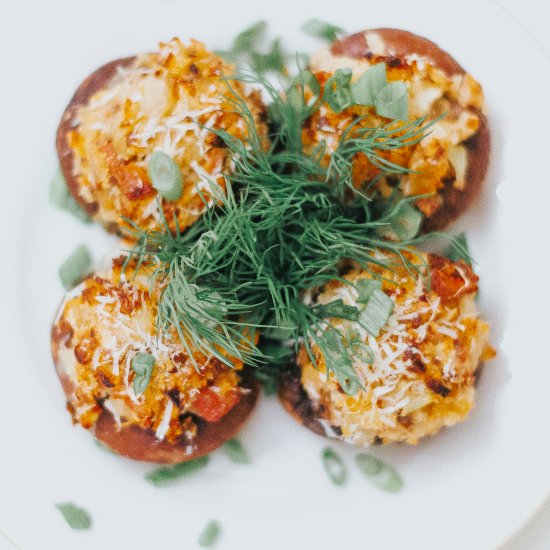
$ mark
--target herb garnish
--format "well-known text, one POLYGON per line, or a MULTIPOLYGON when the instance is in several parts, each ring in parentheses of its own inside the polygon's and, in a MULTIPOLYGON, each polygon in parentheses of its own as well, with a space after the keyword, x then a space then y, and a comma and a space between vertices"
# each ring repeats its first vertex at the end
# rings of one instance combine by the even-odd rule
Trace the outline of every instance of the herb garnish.
POLYGON ((403 486, 403 481, 401 477, 394 468, 375 457, 368 454, 361 453, 355 456, 356 464, 363 475, 372 483, 384 491, 394 493, 400 491, 403 486))
POLYGON ((69 256, 60 267, 58 272, 62 284, 65 289, 69 290, 82 280, 89 272, 91 267, 92 262, 91 255, 86 245, 80 245, 69 256))
POLYGON ((347 478, 347 472, 344 464, 339 455, 337 455, 335 451, 328 447, 322 450, 322 457, 323 465, 328 476, 334 484, 339 485, 344 484, 347 478))
POLYGON ((49 197, 50 203, 54 206, 70 213, 84 223, 91 223, 91 218, 76 201, 70 192, 66 181, 60 168, 58 168, 55 175, 52 179, 50 184, 49 197))
POLYGON ((215 520, 211 520, 205 527, 198 538, 198 542, 200 547, 209 547, 213 545, 217 540, 221 532, 221 524, 215 520))
POLYGON ((265 42, 265 37, 267 29, 267 22, 262 20, 252 25, 243 31, 234 39, 230 50, 216 50, 217 54, 228 61, 242 67, 246 67, 258 73, 264 73, 273 72, 285 75, 287 73, 286 66, 286 61, 288 56, 284 52, 280 38, 274 39, 268 47, 265 42))
POLYGON ((331 42, 337 39, 339 35, 345 34, 345 31, 341 28, 318 19, 309 19, 301 28, 302 31, 307 34, 314 37, 331 42))
POLYGON ((148 385, 151 377, 152 371, 156 361, 154 357, 151 354, 139 352, 132 358, 131 367, 135 374, 135 377, 133 383, 133 388, 136 395, 140 395, 144 392, 148 385))
POLYGON ((462 260, 471 265, 472 261, 467 239, 465 233, 460 233, 456 238, 446 250, 443 254, 447 257, 452 261, 462 260))
POLYGON ((172 465, 168 466, 164 466, 150 472, 144 478, 152 484, 159 487, 167 486, 178 480, 198 471, 204 468, 209 463, 209 456, 204 456, 197 459, 172 465))
MULTIPOLYGON (((270 146, 266 148, 256 129, 253 117, 246 103, 234 90, 229 82, 225 102, 246 123, 247 139, 240 140, 222 130, 212 130, 225 144, 235 166, 234 173, 226 176, 227 192, 223 193, 214 181, 209 190, 219 207, 207 209, 203 217, 181 235, 172 235, 165 220, 163 230, 145 232, 136 227, 133 234, 139 240, 129 256, 153 266, 153 279, 166 281, 159 303, 158 324, 161 330, 175 330, 191 358, 195 349, 232 367, 235 360, 262 367, 261 378, 275 380, 280 366, 281 346, 273 345, 273 333, 282 332, 288 350, 296 352, 302 342, 314 365, 319 363, 313 344, 326 359, 327 377, 332 371, 345 392, 353 395, 362 387, 352 363, 358 358, 372 362, 373 352, 358 340, 356 332, 343 333, 328 322, 336 317, 359 321, 360 309, 334 303, 327 307, 311 307, 302 300, 305 292, 322 286, 338 275, 340 263, 351 258, 376 279, 374 266, 399 261, 411 272, 420 272, 424 263, 412 247, 421 240, 415 235, 420 225, 406 224, 409 231, 396 231, 396 220, 411 198, 397 198, 391 208, 378 209, 375 191, 368 194, 352 185, 352 162, 356 154, 362 153, 385 174, 407 174, 408 169, 388 161, 380 152, 413 145, 421 140, 435 122, 421 118, 408 122, 391 122, 381 126, 361 127, 364 118, 358 117, 345 131, 327 166, 323 161, 326 146, 322 143, 309 155, 302 148, 302 125, 323 103, 319 84, 310 72, 301 70, 284 95, 261 75, 243 71, 237 79, 260 86, 271 100, 270 110, 273 126, 270 146), (379 236, 384 228, 393 230, 397 239, 388 242, 379 236), (378 249, 394 260, 383 261, 373 255, 378 249), (257 330, 268 335, 257 345, 255 335, 257 330), (313 103, 306 98, 306 88, 315 94, 313 103), (265 376, 271 367, 273 376, 265 376)), ((375 335, 392 311, 388 297, 377 295, 377 318, 362 320, 375 335)), ((255 41, 261 28, 250 35, 255 41)))
POLYGON ((88 530, 92 525, 92 521, 88 512, 84 509, 72 503, 69 502, 65 503, 55 504, 56 507, 61 513, 70 527, 76 530, 88 530))
POLYGON ((250 464, 251 462, 250 458, 248 454, 241 441, 235 438, 233 438, 225 442, 223 446, 226 453, 233 462, 240 464, 250 464))

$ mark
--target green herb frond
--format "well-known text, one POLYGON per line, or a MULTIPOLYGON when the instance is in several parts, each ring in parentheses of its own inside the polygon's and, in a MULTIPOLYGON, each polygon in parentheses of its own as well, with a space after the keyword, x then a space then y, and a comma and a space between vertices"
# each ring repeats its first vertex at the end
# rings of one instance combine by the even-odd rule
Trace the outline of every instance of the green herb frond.
POLYGON ((301 74, 285 95, 260 75, 244 72, 237 77, 240 81, 261 86, 272 102, 270 108, 273 126, 269 147, 259 133, 247 104, 227 80, 228 92, 224 102, 244 121, 246 139, 240 140, 222 130, 210 130, 222 140, 235 167, 234 172, 226 177, 225 193, 212 181, 210 187, 217 207, 207 208, 201 219, 183 233, 172 234, 167 223, 161 231, 135 231, 139 241, 128 255, 140 265, 146 262, 154 267, 154 279, 163 286, 158 312, 159 327, 163 330, 175 330, 192 358, 194 349, 230 365, 237 359, 259 367, 266 381, 285 359, 303 343, 314 364, 318 364, 315 346, 324 357, 328 376, 332 371, 345 391, 352 394, 361 386, 352 366, 359 356, 368 361, 372 354, 353 334, 343 334, 328 322, 332 318, 358 319, 359 309, 338 303, 313 307, 304 302, 304 294, 338 277, 342 264, 351 260, 377 278, 377 265, 389 269, 405 266, 413 273, 423 273, 422 259, 415 250, 416 231, 401 232, 395 221, 412 199, 397 198, 392 207, 380 208, 375 194, 357 192, 351 202, 341 190, 351 187, 351 163, 355 154, 362 153, 385 174, 404 174, 407 170, 385 160, 379 152, 418 143, 434 123, 423 118, 401 125, 395 123, 364 129, 356 122, 350 127, 326 166, 323 144, 310 154, 303 153, 301 133, 304 120, 317 109, 322 97, 307 105, 303 91, 306 84, 315 88, 308 73, 301 74), (381 236, 381 230, 392 227, 397 238, 389 241, 381 236), (255 343, 258 329, 265 335, 260 346, 255 343))

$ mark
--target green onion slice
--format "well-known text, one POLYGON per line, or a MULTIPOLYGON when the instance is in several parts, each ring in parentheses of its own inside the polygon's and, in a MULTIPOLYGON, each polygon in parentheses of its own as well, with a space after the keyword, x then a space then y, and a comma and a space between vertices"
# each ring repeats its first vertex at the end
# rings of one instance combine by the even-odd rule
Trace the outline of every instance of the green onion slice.
POLYGON ((330 370, 332 370, 339 384, 347 395, 354 395, 363 387, 353 367, 353 364, 344 344, 342 334, 336 328, 329 326, 318 340, 319 347, 324 356, 327 367, 327 378, 330 370))
POLYGON ((214 50, 215 54, 220 57, 224 60, 230 63, 236 64, 237 63, 239 58, 239 54, 231 50, 214 50))
POLYGON ((358 331, 354 330, 350 330, 347 334, 347 345, 350 351, 351 351, 355 358, 368 364, 373 363, 375 359, 375 355, 372 349, 362 340, 360 335, 358 331))
POLYGON ((90 217, 76 201, 70 192, 66 181, 59 167, 57 171, 52 179, 50 185, 49 196, 50 204, 60 209, 68 212, 84 223, 89 223, 92 221, 90 217))
POLYGON ((341 28, 318 19, 313 18, 307 21, 301 28, 303 32, 313 37, 332 42, 337 39, 338 35, 345 34, 345 31, 341 28))
POLYGON ((408 97, 406 85, 402 82, 391 82, 379 91, 374 100, 375 107, 378 115, 396 120, 408 120, 408 97))
POLYGON ((158 191, 161 196, 170 201, 174 201, 179 199, 183 190, 183 183, 181 171, 176 162, 169 156, 163 152, 157 150, 152 153, 149 160, 148 173, 154 188, 158 191))
POLYGON ((372 66, 355 82, 351 85, 351 91, 354 104, 360 105, 371 106, 375 104, 375 98, 387 84, 386 71, 386 67, 385 63, 380 63, 372 66))
POLYGON ((267 28, 267 23, 265 20, 261 20, 252 25, 236 36, 233 42, 232 49, 233 53, 247 53, 252 50, 254 50, 256 46, 262 39, 267 28))
POLYGON ((199 537, 198 542, 200 547, 210 547, 215 543, 219 536, 221 532, 221 524, 215 520, 211 520, 205 527, 201 533, 199 537))
POLYGON ((85 509, 77 506, 72 503, 68 502, 64 503, 55 504, 56 508, 60 511, 67 523, 72 529, 79 530, 84 530, 89 529, 92 525, 91 517, 85 509))
POLYGON ((224 449, 226 453, 229 457, 234 463, 243 464, 250 464, 251 462, 250 458, 247 452, 242 443, 238 439, 234 438, 227 441, 224 445, 224 449))
POLYGON ((75 286, 78 283, 89 273, 92 262, 91 256, 88 248, 84 245, 79 245, 64 262, 59 269, 58 273, 62 284, 65 289, 69 290, 75 286))
POLYGON ((309 87, 312 93, 317 97, 320 95, 321 87, 317 79, 311 71, 305 70, 301 70, 294 78, 292 82, 293 86, 299 85, 303 87, 309 87))
POLYGON ((147 481, 156 486, 160 487, 169 485, 176 481, 181 479, 204 468, 208 464, 209 458, 208 456, 204 456, 197 459, 168 466, 158 468, 148 473, 145 477, 147 481))
POLYGON ((351 69, 337 69, 334 75, 326 81, 324 92, 324 99, 329 106, 335 113, 339 113, 353 104, 352 94, 350 86, 352 75, 351 69))
POLYGON ((471 265, 472 261, 471 256, 467 239, 465 233, 461 233, 456 237, 452 239, 451 244, 443 254, 452 261, 462 260, 471 265))
POLYGON ((285 55, 283 51, 280 39, 275 39, 268 53, 264 54, 254 51, 250 51, 250 56, 251 68, 258 73, 271 72, 269 71, 282 73, 285 69, 285 55))
POLYGON ((398 210, 395 216, 391 221, 391 233, 400 241, 407 241, 416 237, 420 229, 423 219, 422 213, 409 201, 403 201, 398 210))
POLYGON ((394 308, 394 303, 392 299, 385 294, 382 290, 376 289, 373 292, 371 297, 363 310, 359 315, 358 321, 361 326, 374 337, 378 336, 381 328, 386 324, 394 308))
POLYGON ((371 297, 374 291, 381 288, 381 281, 375 279, 363 278, 365 279, 360 279, 355 282, 355 286, 358 293, 357 303, 362 304, 367 304, 371 297))
POLYGON ((344 484, 347 478, 347 472, 342 459, 331 448, 327 447, 322 452, 322 457, 323 465, 328 476, 334 484, 339 485, 344 484))
POLYGON ((320 318, 340 318, 352 321, 357 321, 359 313, 359 311, 355 306, 345 305, 342 299, 337 299, 325 304, 319 304, 314 307, 315 314, 320 318))
POLYGON ((146 389, 151 377, 152 371, 156 361, 154 357, 151 354, 139 352, 132 358, 131 367, 135 374, 135 376, 133 384, 134 392, 138 395, 142 394, 146 389))
POLYGON ((361 453, 355 456, 356 464, 363 475, 377 487, 385 491, 394 493, 400 491, 403 486, 403 480, 393 467, 383 462, 377 458, 368 454, 361 453))

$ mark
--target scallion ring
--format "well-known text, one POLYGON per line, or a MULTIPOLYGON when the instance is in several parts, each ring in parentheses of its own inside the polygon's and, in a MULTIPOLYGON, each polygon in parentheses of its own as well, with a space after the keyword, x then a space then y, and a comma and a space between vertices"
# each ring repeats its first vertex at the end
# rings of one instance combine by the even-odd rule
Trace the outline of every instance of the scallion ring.
POLYGON ((92 261, 90 253, 88 249, 85 245, 79 245, 59 268, 59 276, 64 289, 69 290, 75 286, 79 282, 89 273, 92 261))
POLYGON ((147 481, 158 487, 167 486, 178 480, 198 471, 204 468, 209 463, 209 457, 207 455, 196 459, 189 461, 158 468, 150 472, 145 476, 147 481))
POLYGON ((361 453, 355 456, 356 464, 363 475, 376 486, 385 491, 394 493, 400 491, 403 486, 403 481, 401 477, 394 468, 375 457, 366 453, 361 453))
POLYGON ((418 234, 423 220, 423 214, 408 201, 406 202, 402 202, 398 211, 398 212, 391 222, 391 232, 393 232, 395 239, 401 241, 407 241, 413 239, 418 234))
POLYGON ((310 19, 302 26, 301 30, 308 35, 331 42, 337 39, 338 35, 343 34, 345 31, 341 28, 318 19, 310 19))
POLYGON ((360 312, 358 320, 359 324, 370 334, 376 338, 379 334, 380 330, 387 322, 394 308, 394 303, 392 299, 385 294, 382 290, 376 289, 373 292, 371 297, 362 312, 360 312))
POLYGON ((141 395, 147 387, 151 377, 152 371, 156 361, 154 357, 151 354, 139 352, 133 358, 131 364, 132 369, 135 374, 133 385, 134 392, 138 395, 141 395))
POLYGON ((334 484, 341 485, 347 480, 347 472, 344 464, 341 458, 330 448, 327 447, 322 452, 322 459, 325 470, 328 476, 334 484))
POLYGON ((381 288, 381 281, 375 279, 363 278, 365 279, 360 279, 355 282, 355 286, 358 293, 358 298, 357 296, 356 302, 360 304, 366 304, 370 299, 374 291, 381 288))
POLYGON ((241 464, 250 464, 251 462, 250 458, 247 452, 242 443, 238 439, 234 438, 226 441, 224 445, 224 449, 231 460, 236 463, 241 464))
POLYGON ((387 84, 386 71, 386 67, 385 63, 379 63, 372 66, 358 78, 359 79, 350 86, 354 104, 361 105, 370 106, 374 105, 376 97, 387 84))
POLYGON ((352 75, 351 69, 337 69, 334 75, 326 81, 324 92, 324 99, 329 106, 335 113, 339 113, 353 104, 352 94, 350 86, 352 75))
POLYGON ((200 547, 210 547, 215 543, 219 536, 221 532, 221 526, 219 522, 215 520, 211 520, 205 527, 201 533, 199 537, 198 542, 200 547))
POLYGON ((408 95, 406 85, 402 82, 391 82, 380 90, 374 99, 374 103, 378 115, 395 120, 401 120, 406 121, 408 118, 408 95))
POLYGON ((172 158, 162 151, 156 150, 150 156, 148 168, 148 173, 154 188, 158 191, 161 196, 170 201, 174 201, 179 199, 183 190, 183 183, 181 171, 178 165, 172 158))
POLYGON ((84 530, 89 529, 92 525, 92 520, 88 512, 85 509, 69 502, 54 505, 59 510, 70 527, 75 530, 84 530))

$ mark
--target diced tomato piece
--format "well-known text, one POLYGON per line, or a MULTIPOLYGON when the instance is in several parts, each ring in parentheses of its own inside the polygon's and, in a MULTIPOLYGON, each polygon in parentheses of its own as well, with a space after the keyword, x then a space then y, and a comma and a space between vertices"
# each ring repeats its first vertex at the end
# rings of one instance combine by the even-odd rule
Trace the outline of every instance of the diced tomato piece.
POLYGON ((476 293, 478 277, 473 272, 471 266, 462 261, 459 261, 454 263, 433 254, 430 258, 431 280, 432 289, 444 300, 461 296, 468 293, 476 293))
POLYGON ((231 410, 240 400, 240 395, 235 391, 229 391, 222 395, 209 388, 205 388, 197 395, 191 406, 191 411, 205 420, 209 422, 216 422, 231 410))

